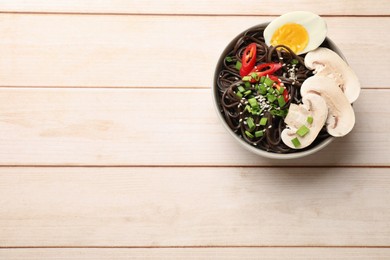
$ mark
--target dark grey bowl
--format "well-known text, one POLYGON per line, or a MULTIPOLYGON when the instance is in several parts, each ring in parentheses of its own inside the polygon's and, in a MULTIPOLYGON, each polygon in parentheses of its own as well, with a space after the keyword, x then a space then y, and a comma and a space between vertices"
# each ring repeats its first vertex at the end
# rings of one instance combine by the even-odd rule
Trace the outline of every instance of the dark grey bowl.
MULTIPOLYGON (((214 75, 212 90, 213 99, 217 114, 222 124, 230 135, 242 146, 253 153, 265 157, 275 159, 293 159, 303 157, 314 153, 322 149, 332 142, 335 138, 330 136, 313 146, 308 149, 302 150, 298 150, 295 152, 282 154, 270 152, 255 147, 251 145, 233 131, 228 125, 225 120, 225 119, 220 110, 220 98, 218 92, 217 81, 224 59, 229 52, 234 46, 236 42, 239 38, 243 36, 246 31, 260 27, 265 27, 270 23, 263 23, 249 28, 238 35, 229 43, 222 53, 218 61, 214 75)), ((345 57, 341 52, 339 48, 327 37, 321 45, 322 47, 326 47, 334 51, 342 57, 346 61, 345 57)))

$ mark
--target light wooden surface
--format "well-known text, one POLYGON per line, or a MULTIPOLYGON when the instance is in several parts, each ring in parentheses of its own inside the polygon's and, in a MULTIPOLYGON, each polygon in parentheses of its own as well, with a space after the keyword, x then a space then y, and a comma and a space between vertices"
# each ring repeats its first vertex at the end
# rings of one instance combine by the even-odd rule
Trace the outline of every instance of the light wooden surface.
MULTIPOLYGON (((45 14, 8 14, 1 14, 0 33, 4 36, 0 42, 0 70, 2 74, 0 86, 59 87, 145 87, 210 88, 216 63, 225 46, 238 34, 249 27, 271 20, 272 16, 201 16, 115 15, 45 14)), ((328 36, 338 45, 345 55, 350 65, 360 76, 363 88, 389 87, 390 77, 388 72, 390 51, 387 36, 383 40, 377 37, 390 30, 390 17, 325 17, 329 28, 328 36), (367 73, 367 68, 375 68, 375 73, 367 73)))
POLYGON ((10 12, 43 12, 66 13, 100 13, 107 14, 111 13, 118 14, 190 14, 213 15, 279 15, 294 9, 315 12, 322 15, 359 15, 363 16, 378 15, 389 15, 390 13, 388 0, 378 0, 369 4, 364 0, 346 0, 342 1, 332 0, 321 3, 309 0, 305 0, 295 1, 293 5, 290 0, 262 0, 264 1, 251 0, 245 1, 245 4, 239 3, 233 0, 222 1, 214 0, 200 0, 195 4, 190 0, 184 0, 180 1, 168 0, 155 1, 151 0, 101 0, 97 1, 89 0, 67 0, 45 1, 23 0, 3 0, 0 6, 3 10, 10 12))
POLYGON ((390 128, 390 107, 384 105, 390 98, 390 91, 386 89, 375 90, 371 89, 364 89, 361 96, 354 106, 357 117, 356 125, 352 133, 344 138, 335 140, 330 146, 314 155, 295 160, 277 161, 259 157, 250 153, 238 146, 221 125, 214 110, 209 89, 154 89, 138 88, 124 89, 48 88, 1 88, 0 99, 8 101, 0 103, 0 147, 0 165, 68 165, 169 166, 181 165, 212 166, 271 166, 275 165, 358 166, 389 166, 390 142, 388 135, 390 128))
POLYGON ((341 259, 345 260, 356 259, 360 260, 364 259, 387 260, 388 258, 390 249, 386 248, 284 248, 286 247, 276 248, 269 247, 261 248, 217 248, 133 248, 129 249, 119 248, 93 248, 81 249, 77 248, 25 249, 0 249, 0 257, 9 260, 22 260, 31 259, 32 255, 41 260, 64 259, 84 260, 121 259, 135 259, 139 260, 150 259, 215 259, 219 260, 230 259, 264 259, 268 260, 273 259, 318 259, 322 260, 327 259, 341 259))
POLYGON ((363 88, 360 98, 354 105, 357 121, 353 132, 314 155, 297 160, 277 161, 255 156, 238 146, 221 125, 213 107, 210 88, 217 59, 230 40, 246 28, 268 21, 292 8, 290 1, 134 1, 74 1, 43 1, 1 0, 0 5, 0 259, 290 259, 390 259, 390 253, 390 96, 390 35, 390 1, 293 1, 294 10, 308 10, 323 15, 328 25, 328 35, 339 46, 358 75, 363 88))
POLYGON ((2 230, 0 243, 5 247, 76 246, 151 246, 158 247, 181 246, 343 246, 385 246, 390 244, 390 209, 387 204, 390 200, 388 169, 363 169, 359 171, 353 168, 295 168, 175 167, 153 168, 149 167, 99 168, 36 168, 2 168, 0 173, 2 230))

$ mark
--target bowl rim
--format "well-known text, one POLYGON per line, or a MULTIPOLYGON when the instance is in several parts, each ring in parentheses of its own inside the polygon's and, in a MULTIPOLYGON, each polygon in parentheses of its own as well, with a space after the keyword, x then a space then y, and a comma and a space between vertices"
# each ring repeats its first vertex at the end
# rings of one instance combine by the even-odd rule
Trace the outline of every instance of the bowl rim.
MULTIPOLYGON (((278 153, 268 152, 264 150, 257 148, 253 146, 248 143, 235 133, 228 125, 220 110, 219 103, 218 89, 216 82, 219 75, 219 68, 224 58, 231 48, 231 45, 234 43, 249 30, 255 29, 255 28, 263 26, 263 27, 267 26, 271 22, 265 22, 253 26, 243 31, 230 41, 226 46, 220 55, 215 67, 214 75, 212 85, 212 97, 215 109, 222 124, 229 134, 242 146, 249 151, 253 153, 267 158, 276 159, 294 159, 304 157, 315 153, 321 150, 334 141, 335 137, 331 136, 328 137, 312 148, 307 150, 290 153, 284 153, 286 154, 278 153)), ((334 51, 346 62, 347 62, 345 57, 340 50, 331 39, 326 36, 325 40, 330 49, 334 51)))

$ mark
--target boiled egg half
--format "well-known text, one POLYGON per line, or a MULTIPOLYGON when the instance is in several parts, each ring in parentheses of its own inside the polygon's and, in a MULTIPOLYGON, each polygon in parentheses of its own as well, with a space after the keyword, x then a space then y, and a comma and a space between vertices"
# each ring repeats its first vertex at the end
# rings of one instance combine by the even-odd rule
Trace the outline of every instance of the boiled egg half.
POLYGON ((271 22, 264 30, 264 37, 265 43, 269 46, 284 45, 288 47, 298 55, 306 53, 319 47, 326 37, 327 31, 327 26, 325 21, 319 16, 313 13, 304 11, 298 11, 294 12, 290 12, 280 16, 271 22))

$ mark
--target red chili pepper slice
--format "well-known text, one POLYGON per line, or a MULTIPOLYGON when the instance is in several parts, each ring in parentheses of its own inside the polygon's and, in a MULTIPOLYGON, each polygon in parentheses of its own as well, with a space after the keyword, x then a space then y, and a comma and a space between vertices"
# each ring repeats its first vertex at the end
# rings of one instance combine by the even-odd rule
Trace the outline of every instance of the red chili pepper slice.
POLYGON ((289 94, 286 88, 285 90, 284 88, 283 95, 285 101, 286 103, 289 99, 289 94))
POLYGON ((259 77, 273 74, 275 72, 281 68, 283 64, 279 63, 265 63, 255 66, 254 67, 251 72, 256 72, 256 73, 259 77))
MULTIPOLYGON (((268 77, 275 82, 279 82, 280 83, 275 85, 277 86, 275 86, 278 91, 280 90, 280 85, 279 85, 281 82, 279 78, 277 76, 273 75, 269 75, 268 77)), ((283 95, 285 101, 286 103, 289 99, 289 94, 286 88, 284 88, 283 95)))
POLYGON ((280 79, 276 76, 274 75, 268 75, 269 78, 275 82, 277 82, 281 83, 280 79))
MULTIPOLYGON (((282 64, 278 63, 264 63, 256 66, 255 66, 249 74, 255 73, 257 74, 257 78, 261 78, 262 76, 266 76, 268 75, 271 79, 276 81, 269 76, 273 76, 272 74, 281 68, 282 68, 282 64)), ((256 81, 256 80, 252 78, 251 83, 255 83, 256 81)), ((275 78, 278 80, 276 77, 275 78)))
POLYGON ((250 43, 246 48, 243 53, 242 60, 242 65, 240 71, 240 75, 241 77, 246 76, 252 71, 256 62, 256 52, 257 54, 256 48, 256 44, 254 43, 250 43))

